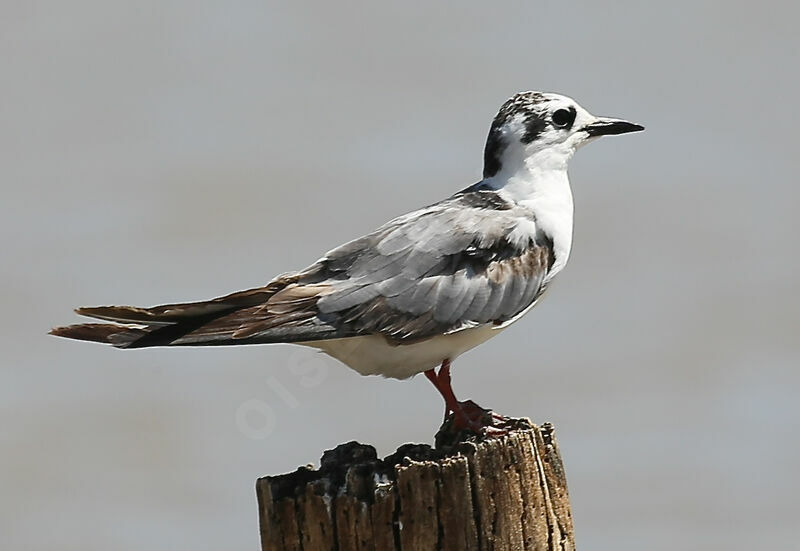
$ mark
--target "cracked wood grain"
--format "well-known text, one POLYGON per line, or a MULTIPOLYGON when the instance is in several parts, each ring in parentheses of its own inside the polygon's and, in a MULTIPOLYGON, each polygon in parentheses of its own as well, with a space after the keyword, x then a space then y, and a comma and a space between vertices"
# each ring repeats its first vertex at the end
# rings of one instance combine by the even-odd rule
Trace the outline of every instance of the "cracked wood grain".
POLYGON ((504 436, 490 438, 448 432, 446 423, 437 435, 437 447, 407 444, 388 457, 379 460, 373 447, 351 442, 324 453, 319 470, 304 466, 292 473, 261 478, 256 484, 263 551, 569 551, 575 550, 572 520, 565 474, 552 425, 537 426, 524 419, 509 419, 504 436))

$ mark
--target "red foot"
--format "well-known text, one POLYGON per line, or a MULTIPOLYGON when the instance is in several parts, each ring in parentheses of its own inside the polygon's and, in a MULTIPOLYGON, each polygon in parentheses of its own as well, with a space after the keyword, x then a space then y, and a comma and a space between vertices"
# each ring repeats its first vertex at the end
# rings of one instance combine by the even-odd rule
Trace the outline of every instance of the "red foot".
POLYGON ((471 400, 459 402, 459 410, 454 411, 453 428, 457 430, 466 429, 479 434, 487 434, 499 436, 508 433, 507 429, 498 428, 495 424, 501 424, 509 420, 505 417, 491 410, 483 408, 471 400))
POLYGON ((450 361, 445 359, 437 375, 434 368, 424 372, 426 376, 443 396, 446 405, 445 418, 452 412, 454 417, 453 426, 456 430, 466 429, 479 434, 488 434, 499 435, 508 433, 505 429, 496 428, 495 423, 505 422, 508 418, 481 407, 471 400, 461 402, 457 400, 451 386, 450 361))

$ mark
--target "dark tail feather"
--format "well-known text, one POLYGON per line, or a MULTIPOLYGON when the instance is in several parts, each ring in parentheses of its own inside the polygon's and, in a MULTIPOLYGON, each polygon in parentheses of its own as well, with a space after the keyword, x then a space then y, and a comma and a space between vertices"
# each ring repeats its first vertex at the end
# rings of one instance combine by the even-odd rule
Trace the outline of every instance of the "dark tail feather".
POLYGON ((139 348, 171 345, 177 340, 196 330, 209 322, 239 309, 238 306, 198 303, 189 305, 177 313, 173 307, 168 313, 157 312, 156 308, 148 309, 129 307, 102 307, 80 308, 75 311, 79 314, 123 323, 87 323, 54 328, 50 331, 52 335, 80 340, 110 344, 119 348, 139 348))
POLYGON ((147 308, 143 308, 128 306, 106 306, 77 308, 75 312, 80 315, 108 321, 127 323, 135 323, 155 325, 171 324, 198 317, 207 317, 226 313, 234 309, 234 305, 211 301, 203 302, 166 305, 147 308))
MULTIPOLYGON (((128 306, 107 306, 78 308, 75 313, 112 322, 103 324, 91 323, 66 326, 52 329, 49 334, 66 338, 110 344, 119 348, 136 348, 162 346, 190 346, 240 344, 259 342, 252 339, 254 332, 247 330, 248 326, 256 326, 259 331, 286 322, 295 322, 299 314, 290 309, 281 312, 280 319, 273 320, 272 325, 261 325, 275 314, 263 307, 271 296, 297 279, 293 276, 275 280, 265 287, 242 291, 203 302, 170 304, 144 308, 128 306)), ((294 302, 296 308, 303 308, 310 297, 302 296, 294 302)), ((306 309, 298 319, 309 319, 311 310, 306 309)))
POLYGON ((144 336, 148 333, 148 329, 136 328, 114 324, 100 324, 91 323, 87 324, 79 324, 54 328, 48 333, 56 336, 79 340, 111 344, 117 347, 127 348, 133 343, 144 336))
POLYGON ((142 335, 129 343, 121 345, 121 347, 128 348, 137 348, 173 345, 176 341, 212 321, 224 315, 238 310, 238 307, 229 307, 220 311, 216 309, 206 314, 199 314, 188 317, 177 322, 166 325, 147 326, 142 335))

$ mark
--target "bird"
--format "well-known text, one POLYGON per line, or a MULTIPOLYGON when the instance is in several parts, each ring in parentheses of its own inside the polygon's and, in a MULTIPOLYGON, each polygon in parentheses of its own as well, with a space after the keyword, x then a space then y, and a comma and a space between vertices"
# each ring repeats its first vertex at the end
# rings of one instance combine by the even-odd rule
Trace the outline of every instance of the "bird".
POLYGON ((331 250, 307 268, 277 276, 262 286, 199 302, 168 304, 150 307, 108 306, 76 308, 76 314, 104 321, 57 327, 49 332, 59 337, 110 344, 122 350, 166 346, 205 346, 292 343, 320 350, 361 374, 403 379, 424 373, 445 400, 445 416, 451 415, 457 428, 480 432, 494 425, 489 412, 471 401, 458 401, 451 386, 451 364, 458 356, 494 337, 531 310, 569 259, 573 233, 573 199, 567 168, 576 149, 601 137, 645 130, 643 126, 620 119, 594 116, 567 95, 525 90, 505 101, 492 121, 484 147, 482 180, 440 201, 392 219, 372 232, 331 250))

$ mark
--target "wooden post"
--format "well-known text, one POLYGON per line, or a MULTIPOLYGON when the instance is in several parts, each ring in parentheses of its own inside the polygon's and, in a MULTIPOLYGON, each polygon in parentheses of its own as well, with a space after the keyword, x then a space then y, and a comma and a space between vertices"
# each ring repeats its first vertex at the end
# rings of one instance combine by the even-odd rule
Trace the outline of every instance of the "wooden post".
POLYGON ((372 446, 351 442, 324 453, 318 471, 307 465, 292 473, 261 478, 256 484, 263 551, 482 551, 575 550, 573 528, 565 475, 552 425, 537 426, 525 419, 509 419, 500 426, 509 432, 503 436, 479 437, 464 432, 453 435, 447 422, 436 436, 436 446, 406 444, 381 461, 372 446))

